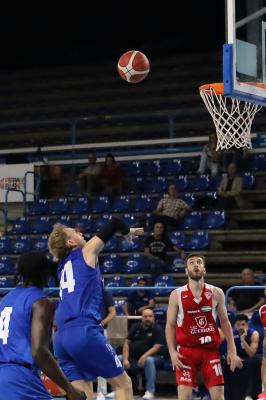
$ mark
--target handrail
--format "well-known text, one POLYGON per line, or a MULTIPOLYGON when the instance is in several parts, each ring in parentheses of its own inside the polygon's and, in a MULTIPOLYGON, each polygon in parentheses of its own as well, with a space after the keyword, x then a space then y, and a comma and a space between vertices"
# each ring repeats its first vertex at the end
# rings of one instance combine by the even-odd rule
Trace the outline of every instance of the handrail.
POLYGON ((14 189, 10 188, 11 189, 7 189, 5 195, 5 203, 4 207, 6 215, 7 220, 8 222, 8 194, 11 192, 17 192, 22 194, 23 200, 23 215, 25 215, 26 211, 26 196, 24 192, 24 191, 18 189, 14 189))
POLYGON ((237 285, 235 286, 231 286, 230 289, 229 287, 225 293, 225 304, 227 304, 228 299, 229 295, 232 291, 236 289, 239 290, 245 290, 249 289, 260 290, 265 289, 265 286, 254 286, 250 285, 246 286, 237 285))
MULTIPOLYGON (((34 179, 35 180, 36 176, 35 172, 31 171, 26 171, 26 172, 23 179, 24 188, 24 192, 26 201, 27 201, 27 194, 32 194, 35 199, 36 194, 38 198, 39 194, 40 182, 40 178, 41 177, 37 176, 37 180, 36 187, 34 187, 34 191, 32 192, 28 192, 27 189, 27 179, 28 175, 32 174, 34 179)), ((34 181, 34 186, 35 184, 35 182, 34 181)))
POLYGON ((6 234, 7 230, 7 219, 6 210, 4 208, 0 208, 0 212, 2 212, 4 217, 3 219, 4 221, 4 234, 6 234))

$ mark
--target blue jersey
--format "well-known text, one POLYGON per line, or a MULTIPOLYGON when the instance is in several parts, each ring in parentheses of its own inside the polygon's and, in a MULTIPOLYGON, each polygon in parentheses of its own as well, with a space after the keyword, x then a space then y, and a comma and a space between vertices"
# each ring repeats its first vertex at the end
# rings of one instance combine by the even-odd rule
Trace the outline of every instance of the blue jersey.
POLYGON ((28 287, 18 286, 6 295, 0 303, 0 363, 7 363, 23 365, 32 368, 37 368, 32 356, 31 337, 31 327, 32 309, 33 303, 42 298, 46 297, 46 294, 40 289, 36 287, 28 287))
POLYGON ((58 268, 58 278, 60 282, 60 300, 56 313, 56 324, 58 329, 63 328, 66 323, 73 322, 78 322, 78 320, 84 320, 88 323, 99 324, 102 319, 103 309, 104 311, 103 292, 103 284, 100 270, 98 265, 94 268, 89 266, 84 259, 82 249, 71 250, 69 255, 61 262, 58 268))
MULTIPOLYGON (((237 355, 240 357, 245 358, 249 358, 248 354, 247 353, 241 343, 240 335, 237 329, 234 328, 233 331, 234 339, 237 352, 237 355)), ((254 329, 248 328, 246 338, 245 336, 245 340, 250 346, 251 341, 251 337, 254 331, 254 329)))

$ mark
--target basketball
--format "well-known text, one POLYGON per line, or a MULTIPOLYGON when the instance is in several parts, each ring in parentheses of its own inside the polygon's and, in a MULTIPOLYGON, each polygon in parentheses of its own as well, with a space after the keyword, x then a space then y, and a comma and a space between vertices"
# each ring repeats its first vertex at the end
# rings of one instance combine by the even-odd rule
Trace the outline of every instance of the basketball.
POLYGON ((117 66, 119 75, 125 80, 130 83, 137 83, 143 81, 147 76, 149 72, 150 68, 150 64, 148 58, 144 54, 139 51, 132 50, 123 54, 120 58, 117 66))

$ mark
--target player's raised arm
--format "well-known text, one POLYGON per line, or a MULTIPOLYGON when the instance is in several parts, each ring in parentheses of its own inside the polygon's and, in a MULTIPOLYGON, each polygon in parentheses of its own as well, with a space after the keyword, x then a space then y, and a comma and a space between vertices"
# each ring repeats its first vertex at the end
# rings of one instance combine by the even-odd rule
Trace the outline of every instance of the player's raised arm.
POLYGON ((215 297, 217 301, 217 311, 221 326, 221 328, 227 342, 227 347, 228 351, 227 356, 227 361, 230 366, 230 370, 234 371, 236 367, 241 368, 242 366, 242 361, 237 355, 232 329, 230 322, 228 318, 227 311, 225 305, 225 299, 223 291, 219 288, 215 287, 215 297))
POLYGON ((100 231, 92 238, 86 243, 82 250, 85 261, 92 267, 96 266, 98 256, 104 246, 111 238, 115 233, 120 233, 125 236, 128 240, 132 240, 136 236, 142 235, 144 232, 144 228, 129 228, 127 224, 123 223, 125 222, 120 219, 113 216, 110 221, 102 227, 100 231))

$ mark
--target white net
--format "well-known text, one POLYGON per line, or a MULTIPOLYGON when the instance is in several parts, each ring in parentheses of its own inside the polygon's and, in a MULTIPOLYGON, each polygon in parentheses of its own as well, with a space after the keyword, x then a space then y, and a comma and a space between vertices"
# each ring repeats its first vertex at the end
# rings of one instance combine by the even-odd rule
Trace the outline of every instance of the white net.
POLYGON ((251 128, 254 117, 256 113, 262 107, 257 104, 230 97, 226 97, 221 93, 218 92, 223 88, 222 84, 214 84, 212 85, 205 85, 200 88, 200 94, 207 108, 211 115, 214 122, 217 134, 217 150, 224 150, 232 148, 230 147, 252 149, 251 138, 251 128), (216 91, 215 85, 220 89, 216 91))

